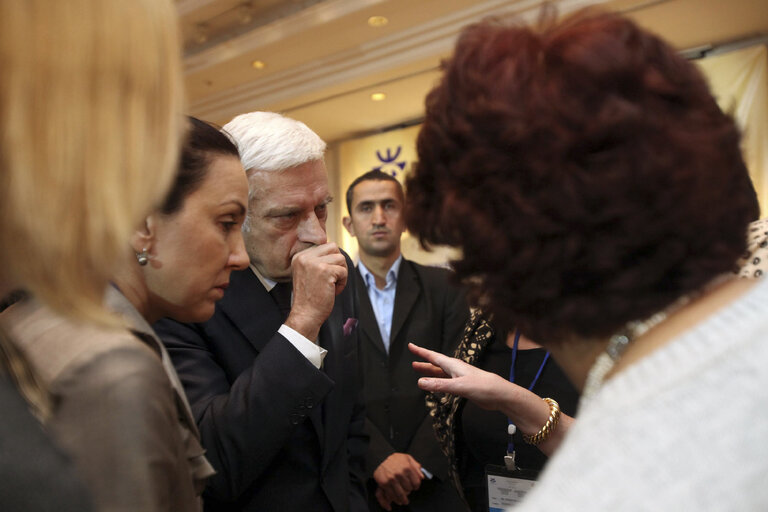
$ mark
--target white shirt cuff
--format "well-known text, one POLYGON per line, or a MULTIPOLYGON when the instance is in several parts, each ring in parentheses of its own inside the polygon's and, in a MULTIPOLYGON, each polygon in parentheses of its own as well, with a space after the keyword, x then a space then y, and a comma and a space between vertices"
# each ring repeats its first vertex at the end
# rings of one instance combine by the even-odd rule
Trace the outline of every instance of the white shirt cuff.
POLYGON ((282 335, 313 364, 316 368, 320 369, 327 353, 327 350, 314 343, 287 325, 283 324, 277 331, 282 335))

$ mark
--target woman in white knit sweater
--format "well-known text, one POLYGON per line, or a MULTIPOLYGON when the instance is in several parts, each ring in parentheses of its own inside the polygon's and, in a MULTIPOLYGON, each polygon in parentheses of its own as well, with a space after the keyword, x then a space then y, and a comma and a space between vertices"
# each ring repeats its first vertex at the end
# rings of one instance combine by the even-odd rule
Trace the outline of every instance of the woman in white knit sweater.
MULTIPOLYGON (((407 182, 409 198, 408 226, 423 242, 459 245, 463 255, 454 268, 476 289, 475 300, 499 322, 508 323, 547 348, 583 394, 576 421, 564 437, 555 403, 538 401, 516 424, 529 442, 560 444, 546 471, 520 507, 529 510, 768 510, 768 414, 762 404, 768 388, 768 281, 736 279, 732 271, 746 247, 746 225, 758 216, 757 200, 740 153, 738 131, 732 119, 720 111, 699 71, 662 41, 619 16, 584 11, 562 22, 546 21, 538 29, 486 22, 465 29, 438 85, 428 96, 426 118, 418 140, 419 165, 407 182), (532 408, 538 407, 539 422, 530 421, 532 408)), ((508 381, 415 346, 411 349, 429 362, 414 365, 429 376, 419 381, 423 390, 460 394, 488 408, 503 410, 513 422, 520 411, 519 393, 508 381)))

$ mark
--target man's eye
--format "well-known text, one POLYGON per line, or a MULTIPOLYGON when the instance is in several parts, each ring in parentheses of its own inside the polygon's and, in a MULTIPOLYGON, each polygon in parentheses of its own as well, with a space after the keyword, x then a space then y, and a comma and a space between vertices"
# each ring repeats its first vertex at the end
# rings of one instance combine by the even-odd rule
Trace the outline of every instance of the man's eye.
POLYGON ((298 217, 297 213, 289 213, 285 214, 279 215, 272 217, 272 222, 277 226, 281 228, 288 228, 295 224, 298 217))

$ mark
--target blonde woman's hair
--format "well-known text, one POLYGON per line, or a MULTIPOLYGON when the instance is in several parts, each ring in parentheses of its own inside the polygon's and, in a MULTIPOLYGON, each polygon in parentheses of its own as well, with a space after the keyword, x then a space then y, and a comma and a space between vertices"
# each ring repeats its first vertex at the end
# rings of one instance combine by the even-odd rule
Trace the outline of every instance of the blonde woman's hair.
POLYGON ((4 331, 0 328, 0 378, 8 378, 28 404, 29 409, 39 421, 44 423, 50 418, 53 405, 53 398, 48 388, 33 368, 22 351, 13 343, 9 340, 4 331))
POLYGON ((109 321, 101 306, 105 286, 119 261, 129 254, 129 238, 143 217, 160 204, 173 178, 183 125, 180 49, 176 13, 170 0, 1 0, 0 11, 0 125, 0 278, 25 288, 59 312, 84 319, 109 321))

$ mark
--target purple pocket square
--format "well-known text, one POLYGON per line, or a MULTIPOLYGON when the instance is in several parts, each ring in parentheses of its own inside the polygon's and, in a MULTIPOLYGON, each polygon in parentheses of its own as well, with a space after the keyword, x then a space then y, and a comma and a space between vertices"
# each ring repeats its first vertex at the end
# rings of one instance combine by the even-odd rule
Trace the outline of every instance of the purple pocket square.
POLYGON ((358 321, 356 318, 351 318, 351 317, 347 319, 343 325, 343 332, 344 336, 349 336, 357 325, 358 321))

